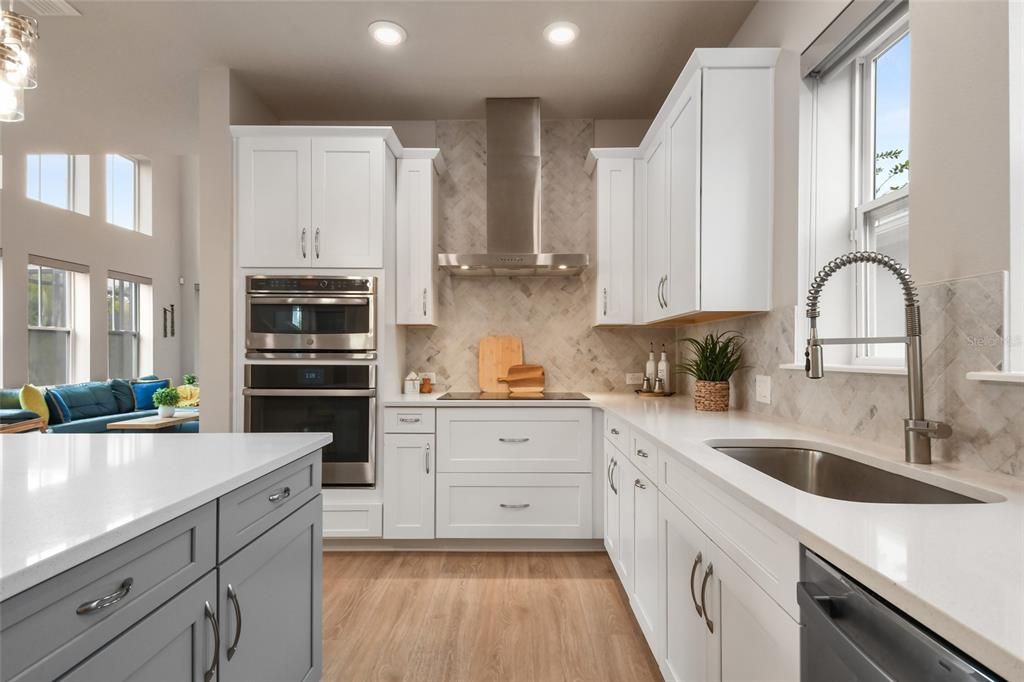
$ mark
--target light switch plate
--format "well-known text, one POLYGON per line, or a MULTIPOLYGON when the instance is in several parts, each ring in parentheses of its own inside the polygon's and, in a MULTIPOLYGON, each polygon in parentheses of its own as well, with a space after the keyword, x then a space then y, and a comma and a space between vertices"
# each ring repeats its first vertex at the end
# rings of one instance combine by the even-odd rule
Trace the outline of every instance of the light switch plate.
POLYGON ((626 385, 641 385, 643 382, 643 373, 626 373, 626 385))
POLYGON ((755 378, 755 396, 758 403, 771 404, 771 377, 766 375, 757 375, 755 378))

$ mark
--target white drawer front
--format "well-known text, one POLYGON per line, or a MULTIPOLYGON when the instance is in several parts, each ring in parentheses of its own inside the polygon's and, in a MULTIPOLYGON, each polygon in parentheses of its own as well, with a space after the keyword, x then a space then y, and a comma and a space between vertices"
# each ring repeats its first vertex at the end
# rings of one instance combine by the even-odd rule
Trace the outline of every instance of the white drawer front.
POLYGON ((632 437, 632 446, 629 453, 630 459, 638 469, 653 482, 657 485, 659 483, 658 478, 658 466, 659 450, 653 441, 650 441, 639 433, 633 432, 632 437))
POLYGON ((437 474, 437 538, 592 538, 591 474, 437 474))
POLYGON ((442 473, 481 473, 485 472, 504 473, 529 472, 586 473, 592 470, 593 457, 590 409, 556 408, 465 408, 438 409, 437 447, 438 471, 442 473))
POLYGON ((797 541, 744 505, 706 481, 695 471, 675 459, 673 455, 666 453, 662 456, 659 483, 659 490, 683 512, 766 592, 794 618, 800 619, 794 586, 799 579, 799 546, 797 541))
POLYGON ((435 408, 412 408, 390 407, 384 409, 384 429, 386 433, 433 433, 435 429, 435 408))
POLYGON ((629 427, 627 423, 616 416, 605 411, 604 418, 604 435, 620 452, 625 453, 630 449, 629 427))
POLYGON ((358 504, 324 506, 322 532, 324 538, 367 537, 382 537, 382 505, 378 503, 358 504))

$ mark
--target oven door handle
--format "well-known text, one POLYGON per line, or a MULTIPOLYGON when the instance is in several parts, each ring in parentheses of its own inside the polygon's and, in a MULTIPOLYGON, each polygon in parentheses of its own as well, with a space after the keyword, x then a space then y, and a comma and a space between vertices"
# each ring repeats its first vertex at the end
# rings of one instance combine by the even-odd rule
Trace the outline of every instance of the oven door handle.
POLYGON ((254 294, 249 294, 250 304, 285 305, 331 305, 354 306, 364 306, 370 304, 370 299, 364 295, 355 296, 340 294, 330 297, 318 296, 282 296, 254 294))
POLYGON ((271 397, 275 396, 300 397, 376 397, 376 389, 268 389, 246 388, 242 392, 244 396, 252 396, 271 397))

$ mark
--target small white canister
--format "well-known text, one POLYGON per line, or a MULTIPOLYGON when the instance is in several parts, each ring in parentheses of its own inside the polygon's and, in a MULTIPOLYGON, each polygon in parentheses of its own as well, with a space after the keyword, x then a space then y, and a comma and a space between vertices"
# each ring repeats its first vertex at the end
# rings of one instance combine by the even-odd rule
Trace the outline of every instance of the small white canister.
POLYGON ((404 380, 403 391, 404 394, 419 394, 420 380, 415 372, 410 372, 404 380))

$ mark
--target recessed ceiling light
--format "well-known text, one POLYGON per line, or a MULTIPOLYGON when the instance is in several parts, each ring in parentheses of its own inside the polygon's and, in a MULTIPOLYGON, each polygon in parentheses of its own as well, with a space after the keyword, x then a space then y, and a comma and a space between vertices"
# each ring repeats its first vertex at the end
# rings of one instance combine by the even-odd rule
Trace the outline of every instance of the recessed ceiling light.
POLYGON ((577 38, 579 31, 579 27, 570 22, 564 21, 559 21, 548 25, 544 30, 544 35, 547 40, 554 45, 559 46, 563 46, 571 44, 577 38))
POLYGON ((400 44, 405 41, 407 34, 405 30, 399 25, 393 22, 387 21, 375 21, 369 25, 368 30, 370 34, 378 43, 388 46, 395 46, 400 44))

